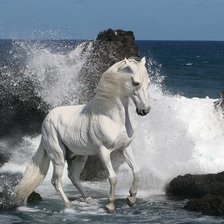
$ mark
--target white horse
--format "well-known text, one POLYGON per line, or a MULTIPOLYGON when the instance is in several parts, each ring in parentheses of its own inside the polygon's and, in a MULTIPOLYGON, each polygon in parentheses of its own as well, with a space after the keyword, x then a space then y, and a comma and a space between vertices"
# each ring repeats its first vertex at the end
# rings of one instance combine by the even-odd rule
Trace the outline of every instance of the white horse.
POLYGON ((136 112, 144 117, 150 110, 148 89, 149 87, 149 76, 145 66, 145 58, 142 58, 140 62, 133 58, 129 58, 116 63, 107 70, 102 76, 95 97, 85 105, 67 106, 58 107, 49 112, 44 121, 42 127, 42 138, 38 150, 29 163, 22 179, 15 189, 17 197, 25 203, 30 194, 42 181, 46 175, 49 167, 49 162, 52 161, 53 165, 53 175, 51 181, 57 192, 63 200, 66 207, 71 207, 71 204, 64 192, 62 186, 62 175, 66 160, 68 163, 68 176, 75 186, 80 192, 85 201, 89 202, 92 200, 82 187, 79 180, 80 174, 83 169, 88 156, 97 154, 100 158, 108 174, 110 185, 109 201, 106 206, 107 212, 113 212, 115 209, 115 188, 117 181, 116 175, 112 166, 110 155, 114 150, 121 150, 127 163, 133 171, 133 181, 129 192, 128 203, 131 207, 135 203, 140 170, 134 158, 130 144, 133 138, 134 132, 129 117, 128 107, 129 103, 129 99, 132 99, 136 107, 136 112))

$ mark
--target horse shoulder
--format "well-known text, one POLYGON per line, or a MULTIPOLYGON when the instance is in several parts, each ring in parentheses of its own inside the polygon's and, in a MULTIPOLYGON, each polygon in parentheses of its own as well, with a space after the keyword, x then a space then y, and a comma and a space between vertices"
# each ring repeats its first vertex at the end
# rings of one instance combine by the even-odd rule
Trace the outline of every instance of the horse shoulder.
POLYGON ((97 134, 101 140, 102 144, 108 148, 116 148, 116 144, 118 140, 119 137, 124 138, 126 137, 125 132, 125 126, 119 123, 114 121, 108 117, 103 115, 100 115, 98 119, 98 127, 97 134))

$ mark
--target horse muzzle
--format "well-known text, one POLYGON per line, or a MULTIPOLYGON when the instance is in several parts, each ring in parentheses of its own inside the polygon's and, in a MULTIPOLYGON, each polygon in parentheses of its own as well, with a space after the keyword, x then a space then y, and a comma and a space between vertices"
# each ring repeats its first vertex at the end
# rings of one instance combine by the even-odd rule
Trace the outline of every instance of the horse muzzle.
POLYGON ((149 107, 145 109, 137 108, 136 107, 136 111, 138 115, 144 116, 148 114, 151 108, 152 107, 149 107))

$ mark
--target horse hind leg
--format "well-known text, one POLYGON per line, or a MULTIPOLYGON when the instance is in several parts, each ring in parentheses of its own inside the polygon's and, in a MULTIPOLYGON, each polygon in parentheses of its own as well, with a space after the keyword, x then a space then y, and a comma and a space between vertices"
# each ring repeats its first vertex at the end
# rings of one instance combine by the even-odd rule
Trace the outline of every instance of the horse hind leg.
POLYGON ((89 197, 89 196, 85 190, 82 186, 80 182, 80 175, 85 165, 86 161, 88 157, 89 156, 74 156, 76 157, 72 160, 68 160, 68 176, 72 182, 74 186, 78 189, 85 201, 89 203, 93 201, 91 197, 89 197))
POLYGON ((66 207, 70 208, 72 207, 70 202, 64 192, 62 186, 62 177, 65 164, 65 155, 66 151, 65 147, 62 142, 59 141, 56 135, 51 135, 53 136, 49 136, 47 139, 43 139, 46 141, 46 150, 51 161, 52 161, 53 165, 53 173, 51 181, 56 191, 61 197, 66 207))
POLYGON ((53 174, 51 182, 55 188, 56 191, 61 197, 64 202, 65 206, 68 208, 72 208, 71 202, 68 199, 63 190, 62 185, 62 176, 64 167, 64 163, 58 164, 53 163, 53 174))

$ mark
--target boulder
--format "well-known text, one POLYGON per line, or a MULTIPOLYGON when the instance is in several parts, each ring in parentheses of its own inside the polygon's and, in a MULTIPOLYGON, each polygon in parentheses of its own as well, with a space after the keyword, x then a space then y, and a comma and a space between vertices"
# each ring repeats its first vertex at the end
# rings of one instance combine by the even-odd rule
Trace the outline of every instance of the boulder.
POLYGON ((166 189, 166 195, 171 199, 191 199, 187 203, 184 208, 188 210, 195 211, 200 211, 204 214, 211 215, 224 215, 224 172, 220 172, 222 173, 214 174, 194 175, 188 174, 183 176, 179 176, 173 179, 168 185, 166 189))
POLYGON ((81 83, 80 88, 81 93, 82 91, 82 99, 80 99, 82 103, 88 102, 94 95, 96 91, 96 88, 101 77, 104 72, 115 63, 125 58, 134 57, 139 57, 138 47, 137 46, 134 35, 132 31, 124 31, 120 29, 116 30, 109 29, 99 33, 95 41, 90 41, 90 43, 93 44, 86 63, 83 67, 81 73, 80 71, 79 83, 81 83))
POLYGON ((208 194, 220 195, 224 195, 224 172, 223 172, 216 174, 194 175, 188 174, 183 176, 179 176, 173 179, 168 185, 166 189, 166 195, 170 197, 182 198, 184 199, 195 198, 199 198, 208 194))

